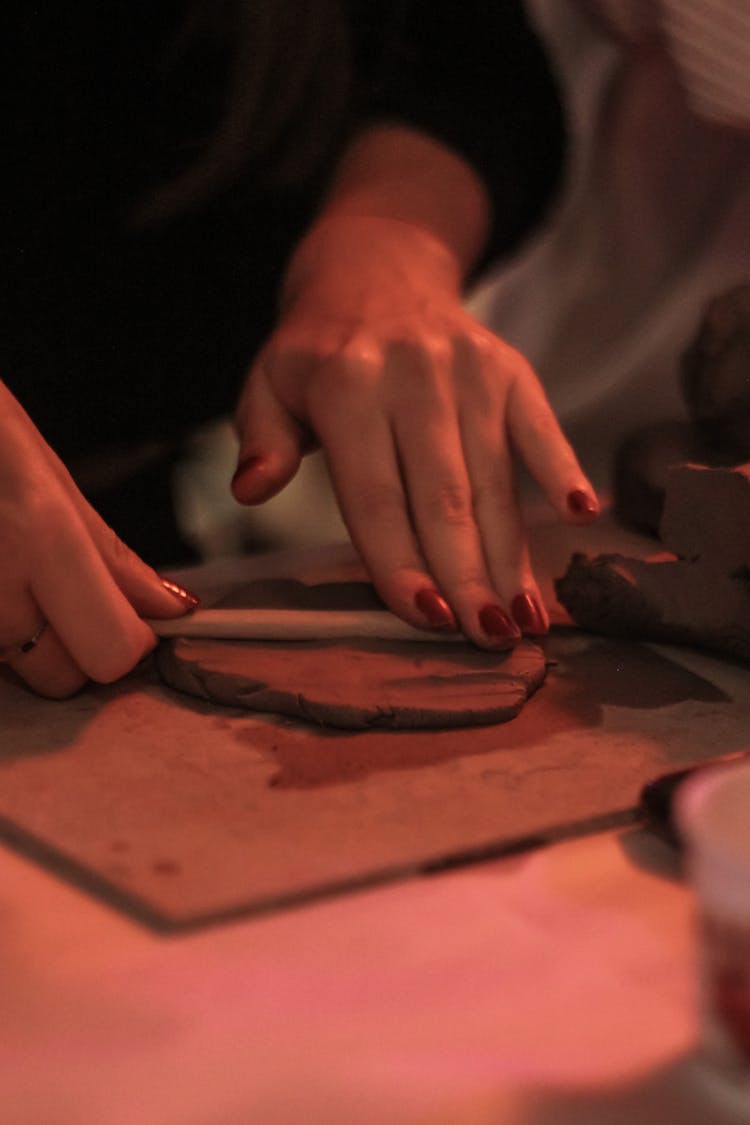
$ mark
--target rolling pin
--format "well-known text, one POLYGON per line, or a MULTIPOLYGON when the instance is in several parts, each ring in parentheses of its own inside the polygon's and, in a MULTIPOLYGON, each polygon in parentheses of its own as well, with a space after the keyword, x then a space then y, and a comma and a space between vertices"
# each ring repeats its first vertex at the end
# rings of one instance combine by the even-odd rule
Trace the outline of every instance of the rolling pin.
POLYGON ((386 610, 320 610, 241 608, 210 609, 206 608, 178 618, 162 619, 148 619, 148 624, 159 637, 195 637, 219 639, 279 641, 297 641, 351 639, 375 639, 393 641, 466 643, 466 637, 459 632, 417 629, 386 610))

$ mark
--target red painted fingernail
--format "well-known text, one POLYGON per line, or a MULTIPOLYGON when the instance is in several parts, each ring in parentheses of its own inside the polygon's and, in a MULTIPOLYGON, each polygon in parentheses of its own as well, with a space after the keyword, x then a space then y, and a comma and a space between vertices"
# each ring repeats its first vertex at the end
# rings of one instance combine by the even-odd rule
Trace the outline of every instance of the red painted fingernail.
POLYGON ((594 497, 582 489, 577 489, 572 491, 568 494, 567 501, 568 508, 572 514, 579 516, 585 515, 590 516, 598 515, 599 511, 599 506, 594 497))
POLYGON ((480 611, 478 616, 480 625, 484 632, 491 637, 519 637, 519 631, 517 627, 498 605, 487 605, 480 611))
POLYGON ((546 633, 547 629, 544 617, 535 599, 527 591, 517 595, 512 601, 511 609, 514 620, 522 631, 538 634, 546 633))
POLYGON ((164 588, 176 598, 181 601, 188 611, 196 609, 200 604, 200 599, 195 595, 171 580, 162 578, 161 582, 164 588))
POLYGON ((232 478, 232 486, 247 474, 256 471, 264 462, 264 457, 257 456, 249 456, 240 462, 232 478))
POLYGON ((456 629, 457 627, 453 613, 445 599, 434 588, 426 587, 419 590, 414 599, 416 607, 424 616, 432 627, 456 629))

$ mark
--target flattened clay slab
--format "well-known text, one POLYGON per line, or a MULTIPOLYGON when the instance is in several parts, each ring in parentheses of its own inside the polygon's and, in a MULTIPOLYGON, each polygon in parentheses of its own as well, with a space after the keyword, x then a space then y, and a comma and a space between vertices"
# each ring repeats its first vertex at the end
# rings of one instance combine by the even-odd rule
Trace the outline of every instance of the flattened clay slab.
POLYGON ((555 582, 556 595, 576 624, 595 633, 693 645, 720 651, 750 661, 750 464, 727 470, 685 465, 670 471, 660 532, 663 543, 674 557, 648 561, 628 558, 619 554, 604 554, 592 558, 575 553, 564 575, 555 582))
POLYGON ((349 729, 382 728, 396 729, 470 727, 504 722, 515 717, 546 677, 545 655, 537 645, 525 640, 507 652, 491 653, 453 643, 400 643, 376 641, 320 642, 244 642, 180 638, 162 643, 156 662, 166 683, 183 692, 232 707, 281 714, 327 726, 349 729))

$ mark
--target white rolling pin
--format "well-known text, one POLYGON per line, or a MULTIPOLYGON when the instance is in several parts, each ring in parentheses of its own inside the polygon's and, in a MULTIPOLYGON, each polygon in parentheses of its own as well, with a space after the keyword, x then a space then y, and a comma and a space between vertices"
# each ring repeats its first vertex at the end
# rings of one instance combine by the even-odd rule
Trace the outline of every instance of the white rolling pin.
POLYGON ((421 630, 413 627, 387 611, 371 610, 321 610, 238 608, 214 609, 206 608, 178 618, 162 619, 148 619, 148 624, 159 637, 196 637, 221 639, 282 641, 301 641, 343 639, 373 639, 420 642, 450 642, 467 643, 462 633, 421 630))

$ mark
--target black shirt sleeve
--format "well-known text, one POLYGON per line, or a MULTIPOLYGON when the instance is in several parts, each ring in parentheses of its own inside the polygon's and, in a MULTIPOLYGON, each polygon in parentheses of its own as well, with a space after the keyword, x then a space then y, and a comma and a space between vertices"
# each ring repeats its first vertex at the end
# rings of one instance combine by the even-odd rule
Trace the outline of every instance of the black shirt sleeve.
POLYGON ((467 0, 438 4, 431 0, 383 0, 360 6, 356 18, 356 66, 360 80, 357 110, 360 118, 395 118, 442 140, 464 156, 482 176, 493 203, 494 221, 485 261, 508 253, 540 220, 559 186, 565 151, 564 117, 555 78, 540 40, 528 22, 521 0, 467 0))

